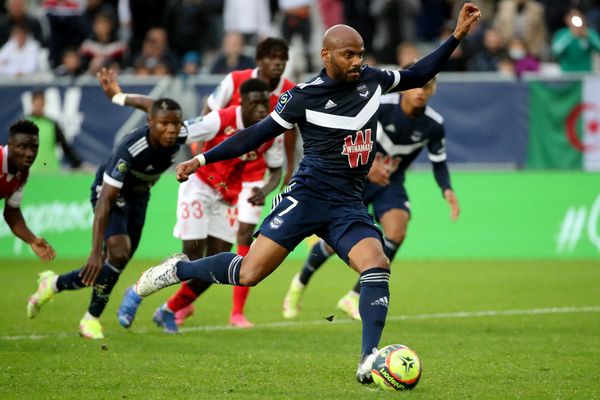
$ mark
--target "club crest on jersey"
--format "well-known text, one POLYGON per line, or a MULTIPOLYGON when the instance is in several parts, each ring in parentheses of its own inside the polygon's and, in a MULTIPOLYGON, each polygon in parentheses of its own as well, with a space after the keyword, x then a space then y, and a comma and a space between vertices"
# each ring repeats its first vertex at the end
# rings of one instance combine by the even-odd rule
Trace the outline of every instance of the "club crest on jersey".
POLYGON ((269 224, 272 229, 278 229, 284 222, 282 218, 275 216, 270 222, 269 224))
POLYGON ((362 84, 358 86, 357 85, 356 89, 361 97, 366 97, 369 95, 369 91, 367 86, 366 84, 362 84))
POLYGON ((423 133, 419 131, 415 130, 414 130, 411 136, 411 139, 414 141, 418 141, 422 140, 423 136, 423 133))
POLYGON ((292 95, 288 92, 284 92, 279 98, 277 103, 275 107, 275 111, 278 113, 282 112, 289 101, 290 99, 291 101, 292 95))
POLYGON ((371 129, 367 129, 363 132, 362 130, 356 132, 355 138, 351 135, 346 136, 344 140, 345 142, 341 154, 348 156, 348 163, 351 168, 355 168, 359 166, 359 159, 360 161, 360 165, 366 165, 368 162, 370 154, 373 148, 373 143, 371 137, 371 129))

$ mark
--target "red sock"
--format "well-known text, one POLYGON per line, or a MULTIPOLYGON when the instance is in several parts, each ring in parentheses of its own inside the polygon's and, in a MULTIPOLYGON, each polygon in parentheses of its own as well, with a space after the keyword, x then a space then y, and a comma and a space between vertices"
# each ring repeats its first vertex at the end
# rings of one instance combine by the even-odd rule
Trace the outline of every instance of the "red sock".
MULTIPOLYGON (((244 313, 244 307, 249 293, 250 287, 238 286, 233 286, 233 304, 231 313, 232 315, 244 313)), ((238 244, 237 249, 237 254, 242 256, 246 256, 251 246, 238 244)))
POLYGON ((167 306, 171 311, 175 312, 193 303, 198 296, 187 283, 185 280, 182 284, 180 289, 174 294, 171 297, 167 302, 167 306))

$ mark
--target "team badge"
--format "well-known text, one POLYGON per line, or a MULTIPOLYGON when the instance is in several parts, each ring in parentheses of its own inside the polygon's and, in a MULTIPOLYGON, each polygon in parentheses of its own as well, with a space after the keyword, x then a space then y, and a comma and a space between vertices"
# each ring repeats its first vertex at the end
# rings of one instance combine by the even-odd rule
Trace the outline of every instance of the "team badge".
POLYGON ((423 133, 419 131, 415 130, 414 130, 411 136, 411 139, 414 141, 418 141, 422 140, 423 136, 423 133))
POLYGON ((362 84, 356 87, 356 88, 359 93, 360 96, 362 97, 366 97, 369 95, 369 91, 367 86, 366 84, 362 84))
POLYGON ((275 216, 270 222, 270 224, 269 224, 272 229, 277 229, 285 222, 279 217, 275 216))
POLYGON ((288 92, 283 93, 279 98, 277 103, 275 107, 275 111, 280 114, 284 109, 288 102, 292 99, 292 95, 288 92))
POLYGON ((125 175, 129 168, 129 166, 125 160, 121 159, 119 159, 119 160, 116 164, 115 168, 113 170, 111 176, 117 179, 123 179, 125 175))

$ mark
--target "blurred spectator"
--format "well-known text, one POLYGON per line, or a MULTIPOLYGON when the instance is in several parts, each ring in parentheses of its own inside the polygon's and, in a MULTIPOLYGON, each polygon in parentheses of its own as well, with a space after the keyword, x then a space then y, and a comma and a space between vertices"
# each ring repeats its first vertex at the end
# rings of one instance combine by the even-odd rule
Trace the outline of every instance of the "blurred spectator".
POLYGON ((83 65, 80 54, 78 49, 72 48, 65 49, 61 58, 61 63, 54 71, 55 76, 62 76, 74 78, 80 75, 84 72, 83 65))
POLYGON ((6 0, 6 15, 0 15, 0 45, 2 45, 8 41, 12 27, 16 24, 20 24, 25 26, 36 41, 42 45, 44 44, 44 40, 40 23, 36 18, 28 14, 27 9, 27 4, 25 0, 6 0))
POLYGON ((513 37, 517 37, 523 39, 532 55, 539 58, 547 53, 547 36, 544 18, 544 9, 543 5, 533 0, 501 0, 498 5, 498 9, 494 21, 494 27, 502 36, 504 40, 508 40, 513 37))
POLYGON ((365 48, 368 53, 373 53, 373 40, 376 22, 371 14, 370 7, 370 0, 343 0, 344 6, 344 15, 345 23, 357 30, 360 34, 362 36, 365 48))
POLYGON ((515 68, 515 63, 508 55, 504 53, 498 57, 497 64, 497 71, 498 73, 507 77, 514 77, 516 73, 515 68))
POLYGON ((200 56, 197 52, 193 51, 188 51, 182 58, 182 65, 181 70, 184 75, 192 76, 198 74, 200 69, 200 56))
POLYGON ((111 4, 103 0, 87 0, 84 13, 85 25, 90 29, 85 36, 90 37, 93 35, 94 22, 98 14, 102 14, 109 17, 111 19, 113 30, 116 30, 111 34, 116 34, 117 29, 118 25, 117 12, 115 7, 111 4))
POLYGON ((538 59, 530 53, 524 41, 517 37, 512 37, 507 44, 507 51, 509 56, 513 63, 513 68, 517 77, 521 77, 524 72, 538 72, 540 69, 540 64, 538 59))
POLYGON ((130 54, 133 57, 140 53, 144 41, 149 31, 153 28, 163 26, 164 19, 167 0, 119 0, 119 19, 123 30, 128 32, 124 38, 131 36, 129 44, 130 54))
POLYGON ((187 53, 192 52, 199 58, 196 64, 201 64, 203 55, 205 50, 208 46, 209 26, 208 12, 202 0, 169 0, 165 12, 165 27, 169 36, 169 46, 180 60, 187 53))
POLYGON ((83 8, 80 2, 73 0, 44 0, 42 6, 48 19, 50 26, 50 36, 49 40, 50 60, 52 67, 58 66, 64 49, 68 47, 79 47, 85 39, 87 29, 83 15, 83 8))
POLYGON ((244 35, 247 43, 254 46, 258 41, 269 36, 271 14, 270 16, 269 0, 224 0, 224 28, 225 32, 238 32, 244 35))
POLYGON ((544 6, 545 12, 545 24, 549 37, 552 37, 560 29, 564 27, 564 16, 568 13, 570 9, 575 8, 579 6, 580 0, 541 0, 541 2, 544 6))
POLYGON ((120 65, 126 50, 126 43, 117 39, 116 32, 113 25, 115 20, 108 14, 98 13, 95 18, 93 24, 93 33, 91 38, 84 41, 81 47, 81 53, 84 58, 84 63, 89 74, 95 75, 102 67, 113 68, 114 64, 120 65))
POLYGON ((591 72, 593 69, 593 54, 600 52, 600 37, 596 31, 592 28, 587 26, 586 18, 580 11, 573 9, 565 16, 565 20, 567 27, 563 28, 556 32, 552 42, 552 51, 560 65, 562 71, 569 72, 591 72))
POLYGON ((489 72, 498 70, 498 63, 501 57, 506 55, 501 35, 493 28, 489 28, 485 30, 483 38, 483 48, 475 52, 468 61, 468 69, 472 71, 484 71, 489 72))
POLYGON ((66 160, 72 168, 79 168, 82 164, 82 162, 68 143, 58 123, 45 115, 45 99, 43 91, 34 91, 31 95, 31 104, 32 108, 31 113, 27 118, 35 123, 39 129, 39 146, 37 156, 30 170, 32 172, 57 172, 60 168, 60 160, 57 154, 57 145, 59 145, 66 160))
POLYGON ((227 74, 235 70, 240 70, 254 68, 255 64, 253 59, 243 53, 244 47, 244 40, 242 35, 236 32, 228 32, 224 38, 221 52, 214 61, 210 69, 210 73, 215 74, 227 74))
POLYGON ((416 13, 420 10, 420 5, 418 0, 410 0, 406 1, 398 0, 375 0, 371 2, 370 10, 372 15, 377 21, 375 28, 373 43, 374 50, 381 63, 388 64, 392 64, 396 62, 396 55, 397 43, 405 41, 414 41, 415 37, 415 26, 414 21, 416 13))
POLYGON ((134 62, 134 70, 136 75, 173 75, 176 71, 176 67, 177 61, 173 53, 168 47, 167 32, 162 28, 153 28, 148 31, 144 40, 141 53, 136 58, 134 62))
POLYGON ((323 26, 323 30, 326 30, 332 26, 344 23, 343 10, 343 0, 318 0, 319 9, 323 26))
POLYGON ((445 0, 421 0, 420 12, 416 16, 416 33, 418 38, 423 41, 430 42, 438 39, 442 31, 445 21, 450 19, 452 11, 451 5, 445 0))
POLYGON ((401 67, 414 64, 420 57, 420 53, 418 49, 414 43, 405 41, 398 45, 396 52, 396 56, 395 63, 401 67))
MULTIPOLYGON (((488 22, 492 20, 496 12, 497 0, 478 0, 474 3, 476 3, 481 12, 481 22, 488 22)), ((460 11, 462 7, 465 2, 464 0, 449 0, 449 2, 453 4, 453 9, 451 18, 448 19, 454 22, 457 20, 460 11)), ((558 0, 563 1, 565 0, 558 0)))
POLYGON ((40 57, 42 56, 40 45, 29 33, 25 25, 17 24, 12 27, 10 38, 0 49, 0 75, 11 76, 31 75, 41 71, 40 57))
POLYGON ((312 0, 278 0, 279 8, 283 14, 283 18, 281 30, 283 39, 290 45, 293 37, 297 35, 301 37, 303 48, 303 52, 305 63, 305 68, 304 72, 313 72, 314 70, 311 55, 312 53, 310 48, 311 42, 312 25, 311 20, 311 6, 312 0))

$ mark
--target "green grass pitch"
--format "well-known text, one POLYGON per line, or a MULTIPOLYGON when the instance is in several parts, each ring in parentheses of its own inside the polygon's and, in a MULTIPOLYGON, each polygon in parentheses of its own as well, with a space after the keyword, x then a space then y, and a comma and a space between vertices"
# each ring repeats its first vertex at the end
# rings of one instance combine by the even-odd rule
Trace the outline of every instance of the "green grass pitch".
MULTIPOLYGON (((62 293, 44 307, 37 319, 29 320, 25 313, 26 298, 35 288, 36 274, 45 267, 37 262, 0 262, 0 288, 2 309, 0 320, 0 399, 384 399, 600 399, 600 262, 596 261, 403 261, 400 256, 393 266, 389 319, 380 344, 402 343, 418 352, 425 368, 420 384, 411 392, 388 393, 356 384, 354 376, 360 345, 361 326, 335 311, 336 300, 354 285, 356 274, 333 259, 317 273, 307 290, 301 315, 295 322, 284 321, 281 315, 282 300, 290 280, 301 264, 288 261, 250 293, 246 314, 258 326, 250 331, 226 328, 231 301, 231 287, 214 287, 196 303, 196 313, 187 323, 183 335, 167 336, 152 325, 152 311, 174 291, 174 287, 152 296, 143 302, 134 325, 128 332, 118 325, 115 315, 122 293, 151 262, 133 261, 120 279, 102 320, 107 340, 89 342, 78 337, 78 322, 87 308, 90 290, 62 293), (333 312, 336 316, 332 323, 324 319, 333 312)), ((80 266, 80 262, 56 261, 49 265, 59 273, 80 266)))

